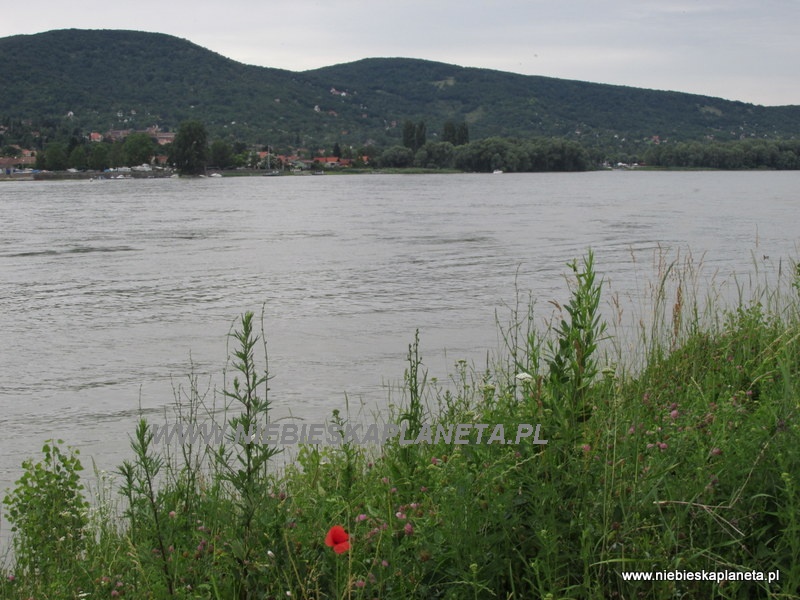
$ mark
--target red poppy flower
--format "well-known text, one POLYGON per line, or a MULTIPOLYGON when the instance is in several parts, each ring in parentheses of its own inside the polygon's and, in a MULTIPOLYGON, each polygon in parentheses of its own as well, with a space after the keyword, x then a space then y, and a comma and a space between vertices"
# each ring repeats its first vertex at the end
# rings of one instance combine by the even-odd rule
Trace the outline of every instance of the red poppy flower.
POLYGON ((349 536, 342 526, 336 525, 329 530, 325 539, 325 544, 330 547, 338 554, 346 552, 350 547, 349 540, 349 536))

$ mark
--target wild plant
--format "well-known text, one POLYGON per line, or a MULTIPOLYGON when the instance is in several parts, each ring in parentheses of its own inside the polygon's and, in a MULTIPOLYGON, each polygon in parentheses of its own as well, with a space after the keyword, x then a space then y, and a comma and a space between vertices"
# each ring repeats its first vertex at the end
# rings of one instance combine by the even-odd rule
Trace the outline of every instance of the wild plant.
POLYGON ((524 400, 537 404, 542 409, 541 398, 544 376, 542 371, 544 338, 535 326, 535 300, 529 295, 526 302, 521 298, 518 284, 515 280, 515 300, 513 306, 507 306, 510 316, 507 322, 501 322, 499 315, 495 312, 495 321, 501 342, 500 353, 494 365, 490 365, 488 357, 486 371, 482 378, 484 398, 487 402, 506 399, 515 404, 518 400, 520 391, 524 400))
MULTIPOLYGON (((413 344, 409 345, 407 356, 408 367, 404 374, 405 389, 408 394, 408 401, 407 408, 400 416, 398 425, 406 431, 406 439, 416 439, 424 422, 423 399, 427 377, 427 373, 422 367, 422 359, 419 348, 419 330, 416 330, 413 344)), ((414 451, 412 446, 402 446, 401 453, 409 473, 413 473, 415 462, 412 455, 414 451)))
POLYGON ((549 340, 546 362, 549 368, 548 382, 552 398, 551 408, 556 415, 565 419, 568 426, 574 431, 578 422, 586 419, 588 415, 586 400, 587 391, 599 372, 596 355, 598 344, 605 334, 606 326, 599 312, 602 287, 602 281, 596 281, 593 252, 589 250, 583 261, 582 270, 575 260, 568 264, 576 280, 569 302, 563 307, 569 318, 562 318, 555 331, 556 340, 549 340))
POLYGON ((180 439, 180 446, 174 454, 170 444, 164 444, 163 451, 166 466, 167 485, 179 496, 177 508, 184 514, 188 515, 193 513, 196 507, 199 489, 208 465, 208 457, 210 453, 210 446, 207 442, 216 436, 216 432, 207 430, 208 423, 200 423, 201 416, 214 416, 215 405, 208 406, 207 401, 210 390, 210 384, 203 390, 200 380, 192 362, 186 385, 173 385, 173 402, 172 407, 175 417, 175 422, 170 422, 165 412, 164 427, 177 425, 192 433, 180 439), (192 435, 201 430, 203 435, 192 435))
POLYGON ((228 444, 223 444, 213 454, 216 475, 221 483, 230 485, 235 510, 233 528, 229 543, 238 568, 239 598, 255 597, 257 586, 257 570, 259 549, 263 547, 265 538, 273 528, 274 523, 269 511, 268 491, 271 486, 270 460, 281 451, 277 446, 269 444, 263 437, 263 432, 269 421, 270 410, 268 357, 265 337, 263 342, 265 364, 262 370, 256 362, 255 351, 261 337, 254 332, 253 313, 248 311, 241 318, 240 328, 230 334, 238 345, 233 352, 233 367, 238 373, 233 380, 231 389, 223 391, 230 403, 225 410, 240 411, 228 420, 228 444), (247 439, 243 440, 236 434, 242 431, 247 439))
POLYGON ((166 528, 167 512, 158 491, 158 479, 164 464, 164 458, 153 449, 153 434, 152 429, 145 419, 140 418, 130 445, 135 459, 123 461, 118 471, 123 480, 120 492, 127 501, 126 515, 130 523, 130 542, 140 555, 150 557, 149 547, 152 542, 158 546, 155 551, 163 577, 163 582, 170 596, 174 595, 174 574, 169 561, 167 533, 166 528))
POLYGON ((13 490, 2 499, 6 509, 6 517, 12 526, 13 544, 17 573, 37 581, 45 589, 50 588, 50 593, 57 594, 59 590, 53 589, 65 570, 71 570, 73 564, 80 560, 87 544, 88 504, 83 495, 84 486, 80 482, 79 473, 83 468, 78 457, 80 450, 68 448, 66 452, 61 449, 62 440, 47 440, 42 448, 43 460, 34 463, 30 458, 22 463, 23 473, 13 490))

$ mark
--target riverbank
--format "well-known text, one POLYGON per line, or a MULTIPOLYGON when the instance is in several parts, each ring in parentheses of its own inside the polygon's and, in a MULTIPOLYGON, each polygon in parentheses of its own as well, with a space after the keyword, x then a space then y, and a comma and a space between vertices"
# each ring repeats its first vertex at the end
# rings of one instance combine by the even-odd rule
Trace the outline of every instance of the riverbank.
MULTIPOLYGON (((4 506, 3 520, 17 526, 17 563, 5 565, 0 582, 2 597, 358 598, 541 597, 607 598, 612 597, 793 597, 800 584, 800 502, 795 474, 800 472, 800 431, 796 394, 800 359, 800 273, 794 268, 777 288, 757 290, 751 301, 732 307, 702 307, 690 294, 692 274, 665 268, 651 325, 643 326, 635 348, 623 343, 603 324, 598 309, 603 290, 590 255, 572 265, 571 295, 553 329, 541 331, 532 307, 515 306, 500 330, 506 352, 478 371, 460 362, 449 386, 428 379, 416 339, 409 346, 404 389, 388 422, 406 429, 404 437, 420 443, 404 444, 397 437, 363 447, 351 436, 338 445, 300 445, 295 463, 278 472, 273 466, 287 446, 226 444, 224 450, 195 439, 166 448, 156 445, 152 426, 142 422, 132 437, 133 459, 120 466, 113 491, 107 477, 89 491, 80 488, 78 456, 49 443, 39 467, 33 461, 4 506), (434 433, 464 424, 487 424, 486 437, 499 425, 516 432, 521 424, 541 425, 536 437, 479 443, 474 426, 463 443, 434 433), (662 582, 628 581, 631 573, 673 573, 662 582), (694 574, 731 573, 725 585, 694 574), (763 574, 739 579, 735 573, 763 574), (600 352, 601 342, 616 351, 600 352), (676 286, 663 284, 677 275, 676 286)), ((245 314, 232 341, 237 381, 228 385, 229 423, 245 430, 270 418, 265 355, 256 320, 245 314)), ((207 407, 190 379, 182 404, 183 422, 202 422, 207 407)), ((359 417, 335 412, 325 420, 334 431, 351 432, 359 417)))
MULTIPOLYGON (((228 170, 210 169, 206 174, 194 177, 258 177, 265 176, 270 177, 335 175, 394 174, 457 174, 463 172, 452 169, 394 168, 372 169, 368 168, 348 168, 344 169, 329 169, 313 171, 289 171, 271 172, 260 169, 244 169, 228 170)), ((168 169, 140 171, 132 170, 105 172, 88 171, 26 172, 20 172, 9 174, 0 173, 0 181, 44 181, 69 180, 145 179, 166 178, 179 176, 172 170, 168 169)))
MULTIPOLYGON (((351 168, 333 168, 320 170, 288 171, 269 172, 262 169, 240 169, 232 170, 210 169, 205 175, 181 177, 271 177, 332 175, 336 176, 345 175, 403 174, 409 175, 430 174, 440 175, 445 174, 463 174, 468 172, 455 169, 444 169, 409 167, 405 168, 351 168)), ((0 173, 0 182, 17 181, 94 180, 121 179, 148 179, 178 177, 177 173, 170 169, 160 169, 162 170, 105 172, 82 171, 72 172, 67 171, 47 172, 20 172, 9 174, 0 173)), ((724 171, 724 169, 705 167, 675 167, 640 165, 627 166, 611 167, 600 166, 586 171, 636 171, 659 172, 687 172, 724 171)), ((736 171, 773 171, 777 170, 764 167, 758 167, 750 169, 739 169, 736 171)), ((504 174, 501 170, 490 174, 504 174)))

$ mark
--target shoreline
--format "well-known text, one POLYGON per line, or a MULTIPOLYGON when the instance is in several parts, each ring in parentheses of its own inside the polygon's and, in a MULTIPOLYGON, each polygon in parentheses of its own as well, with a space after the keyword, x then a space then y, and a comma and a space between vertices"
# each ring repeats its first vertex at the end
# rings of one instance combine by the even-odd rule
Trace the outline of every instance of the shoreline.
MULTIPOLYGON (((297 177, 328 175, 338 176, 359 175, 428 175, 477 174, 490 175, 494 173, 484 172, 463 171, 452 169, 413 168, 387 168, 375 169, 363 168, 314 172, 310 171, 273 173, 263 170, 244 169, 240 170, 229 170, 211 169, 204 175, 181 175, 171 170, 108 172, 86 171, 73 173, 65 171, 26 173, 0 174, 0 182, 33 181, 89 180, 146 179, 188 178, 193 179, 212 177, 234 178, 239 177, 297 177)), ((746 169, 721 169, 694 167, 673 167, 639 166, 637 167, 601 167, 579 171, 535 171, 503 172, 502 174, 572 173, 645 171, 650 172, 714 172, 720 171, 733 172, 771 172, 779 170, 761 167, 746 169)))

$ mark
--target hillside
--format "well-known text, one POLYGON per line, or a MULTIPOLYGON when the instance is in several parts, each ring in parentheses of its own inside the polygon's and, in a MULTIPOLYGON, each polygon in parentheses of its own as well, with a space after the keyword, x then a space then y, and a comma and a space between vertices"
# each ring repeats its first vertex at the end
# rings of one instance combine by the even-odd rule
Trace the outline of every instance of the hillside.
POLYGON ((766 107, 702 96, 522 75, 402 58, 373 58, 301 73, 239 64, 185 40, 163 34, 113 30, 61 30, 38 34, 0 38, 0 119, 66 125, 75 129, 103 131, 121 128, 144 128, 156 124, 169 131, 189 117, 204 121, 213 136, 258 143, 301 145, 340 143, 360 146, 368 141, 384 146, 399 143, 404 120, 426 121, 430 137, 437 135, 445 121, 468 122, 472 139, 494 136, 560 136, 578 139, 587 145, 634 142, 655 136, 674 140, 735 139, 741 137, 800 138, 800 106, 766 107))
POLYGON ((183 40, 166 35, 127 31, 58 30, 41 34, 0 39, 0 78, 4 83, 0 96, 0 114, 5 117, 31 119, 62 119, 71 111, 81 126, 102 131, 115 128, 144 127, 156 124, 170 130, 183 120, 195 118, 203 121, 219 135, 227 125, 233 135, 246 137, 291 113, 300 113, 292 106, 315 93, 297 75, 288 71, 243 65, 183 40), (280 107, 274 102, 279 97, 283 103, 280 107))
POLYGON ((466 118, 476 136, 551 135, 588 138, 614 136, 636 138, 655 135, 683 140, 698 139, 711 135, 730 139, 731 135, 752 134, 771 137, 790 137, 800 135, 800 106, 784 107, 765 107, 704 96, 523 75, 409 59, 367 59, 353 63, 328 67, 311 72, 337 86, 353 86, 375 111, 396 110, 420 119, 434 113, 439 120, 466 118))

